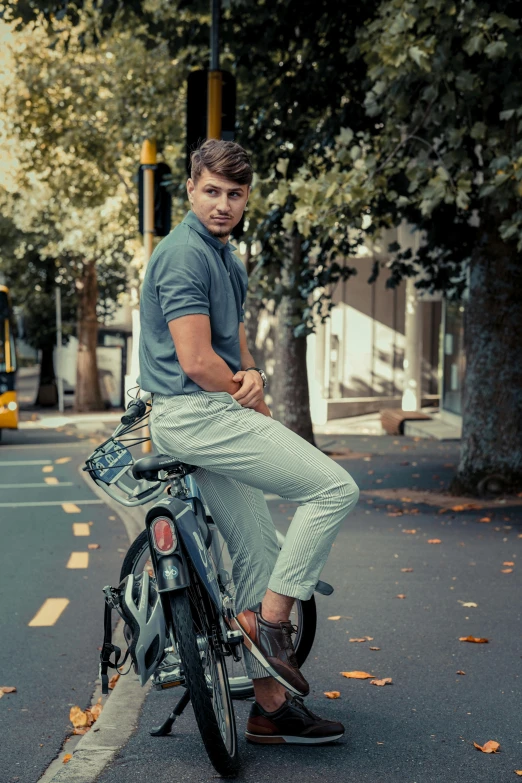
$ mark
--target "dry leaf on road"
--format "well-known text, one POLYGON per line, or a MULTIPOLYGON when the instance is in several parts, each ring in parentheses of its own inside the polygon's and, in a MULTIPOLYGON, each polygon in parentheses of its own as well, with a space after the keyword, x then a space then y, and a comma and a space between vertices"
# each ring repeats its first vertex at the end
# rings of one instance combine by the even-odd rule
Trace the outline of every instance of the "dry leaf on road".
POLYGON ((382 679, 376 679, 372 680, 370 684, 372 684, 378 686, 384 686, 388 684, 392 684, 392 678, 386 678, 382 679))
POLYGON ((0 686, 0 699, 4 694, 13 693, 17 691, 16 687, 12 686, 0 686))
POLYGON ((356 638, 351 638, 350 637, 349 642, 361 642, 372 641, 373 639, 373 637, 365 636, 366 637, 356 638))
POLYGON ((330 691, 328 692, 324 692, 324 694, 327 698, 331 699, 335 699, 340 698, 340 692, 336 691, 330 691))
POLYGON ((459 641, 465 642, 478 643, 487 643, 490 641, 486 638, 482 638, 474 637, 470 635, 471 636, 463 637, 459 637, 459 641))
POLYGON ((414 534, 418 531, 415 529, 402 529, 402 532, 408 534, 414 534))
POLYGON ((458 601, 463 607, 468 608, 476 608, 479 606, 474 602, 465 602, 461 600, 458 601))
POLYGON ((512 561, 504 561, 503 564, 505 566, 515 566, 515 563, 512 561))
POLYGON ((471 503, 467 503, 463 504, 454 506, 449 509, 455 512, 459 512, 467 510, 478 510, 482 509, 482 506, 477 504, 471 503))
POLYGON ((406 597, 406 595, 404 594, 398 594, 396 597, 396 598, 401 599, 405 599, 406 597))
POLYGON ((465 672, 461 670, 458 670, 456 673, 456 674, 461 675, 465 675, 465 672))
POLYGON ((71 708, 69 718, 72 724, 75 729, 90 728, 92 725, 98 718, 103 708, 100 697, 96 704, 84 711, 77 705, 71 708))
POLYGON ((429 539, 427 543, 430 544, 440 544, 442 543, 440 539, 429 539))
POLYGON ((501 573, 506 573, 506 574, 514 572, 512 568, 508 568, 506 569, 501 569, 501 573))
POLYGON ((514 770, 515 774, 519 776, 522 776, 522 770, 514 770))
POLYGON ((489 517, 484 517, 480 519, 479 522, 483 523, 487 523, 491 522, 491 518, 489 517))
POLYGON ((89 543, 88 545, 88 549, 94 550, 100 548, 100 544, 94 543, 89 543))
POLYGON ((115 686, 120 677, 120 674, 115 674, 110 678, 109 682, 108 687, 111 691, 115 686))
POLYGON ((344 616, 339 615, 335 616, 330 616, 326 619, 330 620, 335 621, 342 619, 353 619, 353 617, 351 616, 344 616))
POLYGON ((500 744, 498 742, 490 740, 488 741, 482 746, 474 742, 474 747, 480 750, 485 753, 493 753, 498 752, 500 748, 500 744))
POLYGON ((341 675, 347 678, 358 679, 370 679, 374 678, 374 675, 369 674, 365 672, 359 671, 352 671, 350 672, 341 672, 341 675))
POLYGON ((369 649, 373 651, 378 651, 382 648, 378 647, 374 647, 370 646, 369 649))
POLYGON ((412 568, 406 567, 408 568, 401 568, 400 571, 406 573, 413 572, 414 569, 412 568))
POLYGON ((63 763, 65 764, 69 762, 71 760, 72 756, 72 754, 66 754, 63 759, 63 763))

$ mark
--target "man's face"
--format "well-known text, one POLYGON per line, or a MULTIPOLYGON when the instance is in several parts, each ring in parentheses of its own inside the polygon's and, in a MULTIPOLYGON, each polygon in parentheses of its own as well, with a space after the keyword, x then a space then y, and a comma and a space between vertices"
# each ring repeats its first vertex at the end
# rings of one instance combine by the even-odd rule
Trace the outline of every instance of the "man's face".
POLYGON ((225 243, 233 229, 239 222, 243 214, 250 192, 250 187, 236 183, 219 175, 214 174, 206 168, 204 168, 196 184, 190 177, 187 182, 187 191, 193 212, 214 237, 218 238, 225 243))

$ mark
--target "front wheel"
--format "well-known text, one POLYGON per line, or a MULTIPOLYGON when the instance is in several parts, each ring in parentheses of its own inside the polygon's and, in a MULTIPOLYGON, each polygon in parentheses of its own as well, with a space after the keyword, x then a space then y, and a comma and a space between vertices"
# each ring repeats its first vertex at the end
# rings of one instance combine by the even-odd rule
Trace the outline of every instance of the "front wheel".
POLYGON ((223 776, 230 777, 237 775, 240 765, 237 746, 237 734, 229 684, 223 657, 216 638, 212 638, 208 633, 196 593, 190 598, 187 590, 168 593, 174 632, 197 724, 209 758, 217 772, 223 776))

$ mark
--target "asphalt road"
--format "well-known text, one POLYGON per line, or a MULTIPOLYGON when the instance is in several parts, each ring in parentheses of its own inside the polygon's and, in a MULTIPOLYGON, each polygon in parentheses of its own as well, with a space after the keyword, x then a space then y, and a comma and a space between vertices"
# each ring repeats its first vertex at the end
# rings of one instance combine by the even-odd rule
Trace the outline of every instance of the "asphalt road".
MULTIPOLYGON (((362 499, 338 536, 322 577, 336 587, 332 597, 318 596, 319 622, 315 647, 304 671, 313 688, 307 702, 313 711, 344 722, 347 730, 344 740, 328 747, 252 746, 242 736, 250 703, 235 703, 244 773, 237 780, 259 783, 299 778, 300 783, 494 783, 516 779, 514 769, 522 770, 522 724, 520 720, 521 616, 520 602, 522 575, 518 565, 522 550, 522 516, 520 507, 493 504, 492 508, 441 514, 433 507, 388 501, 379 494, 382 489, 443 489, 451 477, 458 445, 400 439, 351 437, 343 444, 359 455, 343 463, 363 489, 362 499), (381 678, 392 677, 393 684, 378 688, 368 681, 342 678, 340 671, 364 671, 381 678), (473 746, 492 740, 500 742, 501 752, 487 755, 473 746), (459 636, 488 637, 488 644, 459 642, 459 636), (340 690, 340 699, 328 701, 323 692, 340 690), (514 563, 511 573, 502 573, 506 562, 514 563), (362 644, 349 639, 373 637, 362 644), (396 517, 398 506, 410 512, 396 517)), ((151 738, 147 731, 166 717, 176 699, 176 692, 151 692, 145 702, 135 734, 99 778, 97 783, 132 783, 143 780, 205 782, 217 777, 204 752, 190 706, 167 738, 151 738)), ((275 525, 284 531, 294 510, 291 504, 270 500, 275 525)))
POLYGON ((117 582, 119 568, 128 540, 123 524, 90 490, 77 470, 94 445, 85 436, 78 438, 64 432, 37 430, 21 430, 16 432, 5 431, 0 450, 0 641, 0 685, 17 687, 17 692, 0 699, 0 779, 2 783, 35 783, 58 752, 70 731, 69 712, 71 706, 78 705, 83 709, 89 706, 97 673, 98 648, 103 637, 103 584, 117 582), (62 599, 62 611, 57 610, 57 618, 44 619, 52 625, 29 626, 49 599, 62 599), (76 536, 73 524, 81 523, 89 535, 76 536), (81 553, 75 568, 70 561, 72 553, 81 553), (88 544, 99 544, 99 548, 89 550, 88 544))

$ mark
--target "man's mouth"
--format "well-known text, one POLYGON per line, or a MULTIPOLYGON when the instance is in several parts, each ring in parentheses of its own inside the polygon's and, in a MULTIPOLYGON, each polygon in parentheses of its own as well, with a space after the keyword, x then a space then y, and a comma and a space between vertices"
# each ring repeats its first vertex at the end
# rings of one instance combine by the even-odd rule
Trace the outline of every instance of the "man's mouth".
POLYGON ((219 222, 227 222, 231 220, 231 217, 215 216, 217 217, 210 218, 213 220, 219 222))

